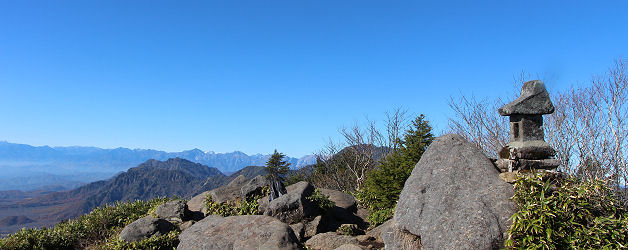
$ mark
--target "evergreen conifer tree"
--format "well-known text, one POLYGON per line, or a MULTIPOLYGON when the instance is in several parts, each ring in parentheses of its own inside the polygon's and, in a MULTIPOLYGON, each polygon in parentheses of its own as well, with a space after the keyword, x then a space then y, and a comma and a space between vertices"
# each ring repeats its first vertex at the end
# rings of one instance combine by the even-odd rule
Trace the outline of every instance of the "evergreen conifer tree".
POLYGON ((284 179, 286 174, 288 173, 290 164, 283 160, 285 156, 284 154, 280 153, 275 149, 273 154, 267 162, 266 167, 267 174, 266 177, 269 182, 270 186, 270 192, 269 199, 270 201, 283 195, 287 193, 283 184, 284 179))
POLYGON ((415 165, 419 160, 429 144, 433 141, 434 137, 432 133, 432 129, 429 123, 422 114, 414 119, 410 128, 405 131, 403 138, 400 142, 400 148, 387 156, 381 161, 381 165, 375 170, 369 172, 365 181, 364 188, 358 192, 358 199, 370 209, 371 213, 368 219, 372 226, 380 224, 391 218, 394 213, 395 206, 405 182, 410 175, 415 165))
POLYGON ((282 159, 286 156, 282 153, 280 153, 275 149, 274 153, 271 156, 267 162, 266 167, 267 174, 266 178, 270 180, 278 180, 283 181, 285 176, 288 173, 290 164, 282 159))

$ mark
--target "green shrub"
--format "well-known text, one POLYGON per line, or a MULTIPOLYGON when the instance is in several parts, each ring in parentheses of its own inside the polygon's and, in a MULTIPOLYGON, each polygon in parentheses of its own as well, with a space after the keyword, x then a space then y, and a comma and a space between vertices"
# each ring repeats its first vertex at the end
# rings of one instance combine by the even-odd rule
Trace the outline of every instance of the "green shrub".
POLYGON ((219 215, 224 217, 229 216, 235 215, 234 211, 235 209, 231 204, 227 203, 214 202, 210 194, 207 194, 205 201, 205 207, 207 211, 206 214, 219 215))
POLYGON ((241 202, 237 208, 237 215, 255 215, 260 214, 259 209, 259 204, 257 200, 262 197, 252 197, 254 198, 249 198, 242 201, 241 202))
POLYGON ((386 208, 372 212, 367 216, 367 220, 369 223, 371 228, 373 228, 382 224, 393 217, 395 210, 394 208, 386 208))
POLYGON ((356 193, 356 198, 360 203, 360 205, 369 209, 370 214, 367 219, 373 228, 392 218, 397 201, 407 179, 410 175, 416 162, 408 160, 400 152, 394 152, 385 158, 379 168, 369 172, 363 188, 356 193))
POLYGON ((515 182, 515 194, 512 199, 518 205, 518 210, 511 218, 513 225, 509 230, 510 236, 506 243, 507 247, 522 249, 534 248, 551 249, 618 249, 628 247, 628 213, 614 197, 613 193, 603 180, 582 181, 572 178, 549 178, 539 174, 533 174, 529 176, 522 176, 515 182))
POLYGON ((250 197, 243 200, 239 200, 235 202, 214 202, 211 195, 207 194, 205 201, 205 206, 207 209, 207 214, 211 214, 223 216, 223 217, 241 215, 258 215, 260 214, 258 201, 257 200, 261 198, 261 195, 250 197))
POLYGON ((86 214, 76 219, 62 222, 50 228, 30 229, 23 229, 11 235, 4 239, 0 239, 0 249, 65 249, 84 248, 106 239, 119 232, 123 227, 140 218, 146 215, 149 210, 168 201, 168 198, 158 198, 148 201, 118 202, 113 205, 107 205, 97 208, 86 214))
POLYGON ((129 243, 121 240, 116 236, 112 237, 111 241, 98 247, 100 249, 124 250, 131 249, 143 250, 144 249, 158 250, 175 249, 179 243, 178 237, 181 232, 177 230, 174 230, 165 235, 158 236, 154 236, 137 242, 133 242, 129 243))
POLYGON ((322 193, 319 189, 315 189, 315 190, 311 195, 306 197, 306 199, 315 204, 322 213, 325 213, 335 206, 335 203, 329 199, 329 197, 323 194, 322 193))
POLYGON ((342 224, 336 231, 338 234, 350 236, 355 236, 361 233, 359 228, 358 228, 356 224, 342 224))

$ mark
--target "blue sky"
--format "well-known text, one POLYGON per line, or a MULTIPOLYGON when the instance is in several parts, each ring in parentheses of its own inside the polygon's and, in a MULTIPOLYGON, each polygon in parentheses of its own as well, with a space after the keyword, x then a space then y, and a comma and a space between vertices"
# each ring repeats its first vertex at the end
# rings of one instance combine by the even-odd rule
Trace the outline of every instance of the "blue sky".
POLYGON ((437 1, 86 1, 0 1, 0 140, 37 145, 149 148, 172 151, 196 148, 219 152, 272 153, 273 148, 296 157, 317 151, 329 137, 337 137, 337 129, 365 119, 382 120, 385 111, 401 106, 416 114, 424 113, 439 132, 445 129, 450 112, 447 104, 449 97, 462 94, 493 98, 511 93, 513 78, 523 72, 543 76, 550 90, 561 90, 573 84, 585 83, 595 74, 603 73, 616 58, 628 56, 628 1, 437 1))

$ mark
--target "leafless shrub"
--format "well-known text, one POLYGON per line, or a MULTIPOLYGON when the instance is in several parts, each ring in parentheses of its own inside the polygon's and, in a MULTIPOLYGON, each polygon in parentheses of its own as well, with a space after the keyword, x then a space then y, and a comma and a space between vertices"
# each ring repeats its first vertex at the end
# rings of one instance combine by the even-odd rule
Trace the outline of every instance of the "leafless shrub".
POLYGON ((374 121, 367 119, 365 124, 361 126, 357 123, 349 128, 343 128, 339 131, 343 139, 339 142, 335 142, 330 139, 326 146, 322 150, 316 154, 317 160, 316 169, 312 179, 315 185, 319 187, 323 187, 346 191, 352 191, 360 189, 366 177, 368 171, 375 168, 379 163, 379 159, 399 148, 401 133, 408 127, 407 111, 397 107, 393 112, 386 113, 386 118, 384 132, 381 132, 374 121))
MULTIPOLYGON (((461 94, 458 98, 450 97, 449 106, 454 112, 454 117, 449 119, 447 132, 459 134, 474 144, 484 152, 488 157, 497 158, 497 154, 501 148, 507 144, 509 139, 509 122, 507 118, 499 115, 497 110, 507 103, 501 97, 494 100, 486 98, 480 100, 473 96, 468 97, 461 94)), ((510 99, 516 98, 524 82, 532 77, 522 71, 519 77, 514 79, 512 90, 510 95, 510 99)))
POLYGON ((492 158, 497 158, 497 152, 508 142, 509 134, 509 129, 508 120, 502 117, 495 111, 504 104, 500 99, 493 101, 486 99, 478 100, 472 96, 469 98, 462 96, 458 99, 451 98, 449 104, 450 108, 455 112, 456 117, 453 119, 449 119, 449 132, 458 134, 475 144, 479 148, 484 151, 486 155, 492 158))

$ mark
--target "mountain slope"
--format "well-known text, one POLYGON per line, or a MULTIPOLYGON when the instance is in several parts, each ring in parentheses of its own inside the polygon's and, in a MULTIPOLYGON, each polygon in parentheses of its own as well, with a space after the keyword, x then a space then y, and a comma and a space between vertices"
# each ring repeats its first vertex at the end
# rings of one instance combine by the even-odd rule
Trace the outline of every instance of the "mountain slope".
MULTIPOLYGON (((27 216, 37 222, 34 226, 41 226, 50 225, 62 220, 77 217, 98 206, 115 203, 116 201, 143 200, 167 196, 171 197, 175 195, 188 198, 195 194, 215 188, 229 182, 234 177, 226 176, 216 169, 180 158, 176 158, 165 161, 150 160, 116 176, 108 180, 94 182, 72 190, 60 192, 55 192, 38 197, 31 197, 19 200, 1 200, 0 205, 0 219, 12 216, 27 216)), ((3 228, 3 230, 14 230, 18 228, 3 228)))
POLYGON ((244 168, 237 171, 230 175, 236 177, 240 175, 244 175, 247 179, 251 179, 259 175, 266 176, 267 172, 264 166, 248 166, 244 168))

